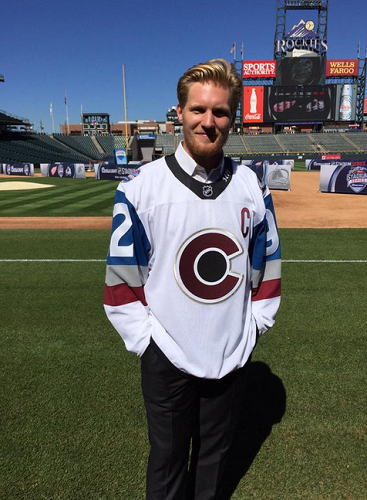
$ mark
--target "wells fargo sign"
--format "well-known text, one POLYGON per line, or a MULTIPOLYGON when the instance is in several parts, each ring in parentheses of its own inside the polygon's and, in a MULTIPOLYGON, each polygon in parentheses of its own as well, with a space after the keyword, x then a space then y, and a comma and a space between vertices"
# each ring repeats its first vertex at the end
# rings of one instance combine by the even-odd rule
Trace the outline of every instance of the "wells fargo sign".
POLYGON ((328 59, 326 66, 326 77, 341 76, 358 76, 358 59, 328 59))

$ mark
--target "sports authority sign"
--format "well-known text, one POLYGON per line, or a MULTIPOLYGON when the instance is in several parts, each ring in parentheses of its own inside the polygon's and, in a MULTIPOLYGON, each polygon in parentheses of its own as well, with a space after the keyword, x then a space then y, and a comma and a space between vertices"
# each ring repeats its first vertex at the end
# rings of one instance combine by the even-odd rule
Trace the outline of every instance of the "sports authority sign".
POLYGON ((243 93, 243 123, 259 123, 263 122, 264 95, 264 86, 245 86, 243 93))
POLYGON ((242 70, 243 79, 250 78, 275 78, 276 74, 276 64, 275 60, 270 60, 266 61, 243 61, 242 70))
POLYGON ((352 76, 358 76, 358 59, 328 59, 326 65, 326 77, 352 76))

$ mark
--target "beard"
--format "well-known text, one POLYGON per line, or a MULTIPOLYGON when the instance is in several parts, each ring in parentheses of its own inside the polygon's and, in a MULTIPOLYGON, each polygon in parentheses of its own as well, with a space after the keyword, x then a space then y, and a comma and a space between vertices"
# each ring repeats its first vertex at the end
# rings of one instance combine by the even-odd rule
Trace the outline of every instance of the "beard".
MULTIPOLYGON (((212 136, 207 137, 196 134, 191 130, 184 130, 184 146, 189 155, 194 159, 218 157, 222 155, 222 151, 228 137, 228 133, 226 134, 216 134, 212 136)), ((198 160, 197 163, 201 164, 198 160)))

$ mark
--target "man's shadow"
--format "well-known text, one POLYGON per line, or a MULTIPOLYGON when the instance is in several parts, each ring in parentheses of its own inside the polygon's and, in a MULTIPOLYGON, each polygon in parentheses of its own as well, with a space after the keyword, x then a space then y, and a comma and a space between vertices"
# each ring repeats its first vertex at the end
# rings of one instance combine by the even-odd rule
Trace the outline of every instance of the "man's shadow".
POLYGON ((245 397, 243 403, 241 419, 227 463, 222 488, 221 500, 229 500, 234 492, 239 482, 246 474, 264 442, 271 433, 273 425, 281 421, 286 409, 286 392, 281 379, 272 373, 268 365, 260 361, 250 362, 245 397))

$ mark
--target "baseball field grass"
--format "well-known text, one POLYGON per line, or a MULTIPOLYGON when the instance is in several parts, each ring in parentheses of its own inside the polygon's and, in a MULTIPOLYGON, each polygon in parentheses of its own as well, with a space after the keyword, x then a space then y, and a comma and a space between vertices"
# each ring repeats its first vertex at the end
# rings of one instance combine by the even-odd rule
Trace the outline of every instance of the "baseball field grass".
MULTIPOLYGON (((91 216, 95 215, 104 216, 110 216, 113 208, 114 193, 118 183, 113 181, 97 181, 93 178, 89 177, 85 179, 72 179, 40 177, 26 178, 26 183, 32 183, 56 186, 42 189, 1 191, 0 204, 0 216, 91 216)), ((22 178, 12 179, 1 178, 0 183, 5 183, 11 180, 14 182, 22 182, 22 178)))
MULTIPOLYGON (((6 500, 142 500, 148 445, 143 405, 140 389, 139 359, 125 351, 124 344, 105 317, 102 305, 105 259, 109 237, 109 230, 1 230, 1 309, 0 362, 1 386, 0 498, 6 500)), ((246 398, 243 404, 243 418, 226 476, 227 499, 240 500, 367 500, 366 463, 366 367, 365 356, 367 276, 367 229, 311 230, 284 229, 280 231, 283 253, 283 298, 276 324, 259 342, 253 355, 246 398)))
MULTIPOLYGON (((32 183, 56 186, 45 189, 1 191, 0 204, 0 213, 1 217, 28 216, 108 216, 112 215, 114 192, 118 183, 114 181, 96 181, 92 176, 84 179, 73 179, 42 177, 26 178, 26 183, 32 183)), ((17 182, 25 182, 20 178, 0 178, 0 183, 17 182)), ((305 170, 304 161, 295 163, 295 171, 305 170)))

